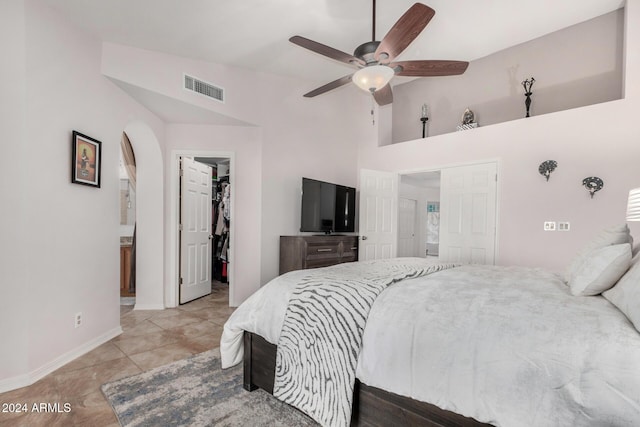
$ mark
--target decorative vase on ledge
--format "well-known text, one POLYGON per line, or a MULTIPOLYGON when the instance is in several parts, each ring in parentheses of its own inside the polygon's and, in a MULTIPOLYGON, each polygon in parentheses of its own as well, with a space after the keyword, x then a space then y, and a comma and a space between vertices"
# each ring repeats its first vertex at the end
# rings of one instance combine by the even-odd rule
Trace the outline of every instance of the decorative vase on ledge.
POLYGON ((463 114, 461 124, 456 127, 457 131, 469 130, 470 129, 477 128, 478 124, 475 120, 475 116, 474 112, 467 108, 463 114))
POLYGON ((522 82, 522 84, 525 90, 525 94, 526 98, 525 102, 526 110, 526 116, 524 117, 530 117, 530 108, 532 100, 531 101, 532 90, 531 90, 535 80, 532 76, 531 78, 526 80, 522 82))

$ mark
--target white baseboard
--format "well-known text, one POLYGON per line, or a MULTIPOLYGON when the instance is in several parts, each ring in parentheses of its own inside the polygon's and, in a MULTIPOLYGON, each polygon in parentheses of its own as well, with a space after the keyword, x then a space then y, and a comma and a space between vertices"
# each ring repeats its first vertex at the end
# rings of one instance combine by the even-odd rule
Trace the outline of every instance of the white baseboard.
POLYGON ((140 304, 136 303, 134 307, 134 310, 164 310, 165 306, 161 304, 160 305, 154 304, 140 304))
POLYGON ((28 386, 36 382, 52 372, 103 344, 122 333, 122 328, 119 326, 62 355, 29 373, 6 379, 0 381, 0 393, 9 391, 28 386))
POLYGON ((28 374, 24 374, 18 376, 5 379, 0 381, 0 393, 2 393, 13 390, 21 388, 31 384, 29 381, 30 375, 28 374))
POLYGON ((120 305, 124 305, 129 306, 135 305, 135 301, 136 301, 135 297, 120 297, 120 305))

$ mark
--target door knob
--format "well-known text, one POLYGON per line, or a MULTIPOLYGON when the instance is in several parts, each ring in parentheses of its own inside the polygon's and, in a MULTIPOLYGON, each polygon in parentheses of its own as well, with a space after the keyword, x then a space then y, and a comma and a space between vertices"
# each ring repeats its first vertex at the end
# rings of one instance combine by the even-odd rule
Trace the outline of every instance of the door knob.
POLYGON ((210 240, 213 239, 214 236, 210 234, 208 237, 210 240))
POLYGON ((362 236, 362 240, 365 241, 363 240, 367 240, 367 236, 362 236))

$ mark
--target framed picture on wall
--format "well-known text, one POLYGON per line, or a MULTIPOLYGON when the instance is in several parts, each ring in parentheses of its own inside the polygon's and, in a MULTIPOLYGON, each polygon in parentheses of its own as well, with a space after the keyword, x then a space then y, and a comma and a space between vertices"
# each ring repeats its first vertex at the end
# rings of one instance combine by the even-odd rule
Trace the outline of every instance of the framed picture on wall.
POLYGON ((101 142, 76 131, 73 131, 72 138, 72 183, 100 187, 101 165, 101 142))

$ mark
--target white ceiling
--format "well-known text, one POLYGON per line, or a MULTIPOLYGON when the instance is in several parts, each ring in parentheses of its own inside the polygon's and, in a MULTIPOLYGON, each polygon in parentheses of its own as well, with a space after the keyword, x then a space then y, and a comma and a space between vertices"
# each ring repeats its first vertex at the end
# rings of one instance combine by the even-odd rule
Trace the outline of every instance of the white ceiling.
MULTIPOLYGON (((300 35, 349 53, 359 45, 371 39, 371 0, 97 0, 41 0, 102 40, 256 70, 298 77, 305 77, 320 85, 349 73, 349 66, 325 58, 288 42, 289 36, 300 35)), ((434 18, 399 59, 444 59, 469 61, 623 7, 623 0, 428 0, 424 3, 437 11, 434 18)), ((379 41, 395 22, 415 1, 406 0, 377 0, 376 37, 379 41)))
MULTIPOLYGON (((310 90, 350 73, 354 70, 345 64, 331 60, 287 42, 292 35, 300 35, 351 54, 358 45, 371 40, 371 0, 72 0, 39 0, 62 13, 71 21, 101 40, 255 70, 308 79, 310 90)), ((624 0, 426 0, 425 4, 436 10, 436 15, 425 29, 398 59, 402 60, 421 59, 473 60, 617 9, 624 5, 624 0)), ((407 0, 377 0, 376 39, 380 40, 397 20, 414 2, 407 0)), ((151 110, 171 121, 193 112, 186 106, 160 100, 167 107, 156 112, 158 99, 151 94, 131 94, 150 105, 151 110)), ((192 121, 217 123, 226 119, 200 114, 192 121)), ((394 83, 400 83, 408 78, 395 78, 394 83)))

